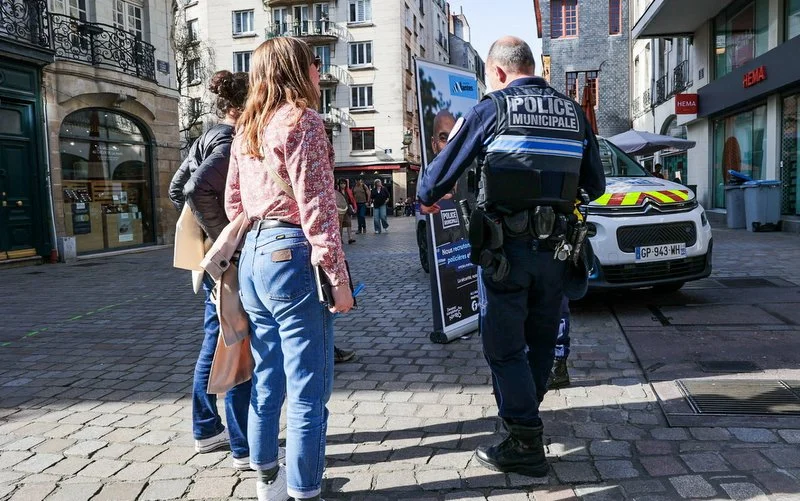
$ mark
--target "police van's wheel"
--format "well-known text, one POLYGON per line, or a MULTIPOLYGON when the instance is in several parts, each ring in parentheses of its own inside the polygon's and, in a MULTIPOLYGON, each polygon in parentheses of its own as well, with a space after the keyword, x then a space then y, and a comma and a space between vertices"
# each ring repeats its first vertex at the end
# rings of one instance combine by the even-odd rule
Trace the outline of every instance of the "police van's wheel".
POLYGON ((681 289, 686 282, 676 282, 672 283, 656 285, 653 288, 654 292, 659 293, 668 293, 675 292, 681 289))
POLYGON ((428 258, 428 244, 425 224, 420 224, 417 229, 417 240, 419 252, 420 263, 422 268, 426 273, 430 273, 428 258))

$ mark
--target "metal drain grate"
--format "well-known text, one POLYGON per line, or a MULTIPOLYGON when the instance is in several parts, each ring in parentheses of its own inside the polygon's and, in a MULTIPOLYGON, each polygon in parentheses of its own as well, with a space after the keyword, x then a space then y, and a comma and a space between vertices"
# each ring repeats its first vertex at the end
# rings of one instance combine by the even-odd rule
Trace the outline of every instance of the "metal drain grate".
POLYGON ((800 396, 791 390, 790 385, 783 381, 777 380, 678 380, 677 383, 695 413, 700 414, 757 415, 775 415, 800 416, 800 396))
POLYGON ((702 371, 706 372, 725 373, 729 373, 750 372, 759 371, 760 369, 755 363, 747 361, 704 361, 698 363, 702 371))
POLYGON ((750 288, 773 287, 777 287, 774 283, 764 278, 752 278, 748 277, 746 278, 720 278, 716 280, 725 287, 734 288, 750 288))

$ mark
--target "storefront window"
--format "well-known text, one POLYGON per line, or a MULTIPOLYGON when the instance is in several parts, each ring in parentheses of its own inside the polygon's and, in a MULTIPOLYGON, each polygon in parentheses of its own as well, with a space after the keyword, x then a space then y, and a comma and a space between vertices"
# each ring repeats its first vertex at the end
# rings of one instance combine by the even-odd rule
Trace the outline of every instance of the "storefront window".
POLYGON ((761 106, 756 109, 714 121, 713 127, 714 139, 714 162, 713 175, 714 197, 714 207, 721 208, 725 207, 724 186, 728 183, 730 170, 738 171, 755 179, 763 179, 766 142, 766 106, 761 106))
POLYGON ((790 39, 800 35, 800 0, 787 0, 786 9, 786 40, 790 39))
MULTIPOLYGON (((688 183, 688 161, 686 151, 668 149, 661 152, 661 161, 665 178, 674 181, 684 183, 688 183)), ((687 130, 685 126, 678 125, 677 119, 674 115, 662 127, 661 134, 681 139, 687 139, 687 130)))
POLYGON ((63 191, 63 208, 67 235, 76 237, 77 252, 82 253, 135 246, 154 241, 151 164, 145 135, 137 124, 124 116, 109 110, 88 109, 73 113, 64 120, 60 132, 60 150, 63 191))
POLYGON ((720 78, 753 59, 768 51, 769 0, 740 0, 732 5, 715 18, 714 25, 715 72, 716 78, 720 78))
POLYGON ((800 93, 787 97, 783 101, 783 113, 782 122, 780 175, 782 183, 782 214, 800 215, 800 194, 798 190, 798 178, 800 178, 800 128, 798 128, 798 119, 800 119, 800 93))

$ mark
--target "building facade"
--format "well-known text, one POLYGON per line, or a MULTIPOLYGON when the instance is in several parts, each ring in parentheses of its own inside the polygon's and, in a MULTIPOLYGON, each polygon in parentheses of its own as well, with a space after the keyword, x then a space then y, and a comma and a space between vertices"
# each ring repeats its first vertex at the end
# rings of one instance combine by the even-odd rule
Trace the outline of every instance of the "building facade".
MULTIPOLYGON (((342 0, 326 2, 314 2, 307 0, 198 0, 187 4, 185 12, 187 22, 197 33, 197 37, 213 50, 211 67, 215 70, 249 71, 251 52, 266 39, 279 36, 295 36, 308 42, 322 62, 321 103, 319 110, 325 121, 336 155, 336 176, 351 179, 362 178, 367 182, 379 178, 391 189, 393 201, 401 201, 415 193, 415 183, 421 160, 414 66, 414 57, 449 62, 448 5, 442 0, 342 0)), ((202 99, 204 92, 199 80, 189 98, 202 99)))
MULTIPOLYGON (((674 115, 676 126, 684 126, 688 138, 698 145, 687 152, 688 183, 696 184, 699 198, 707 209, 725 209, 725 186, 729 181, 729 171, 734 170, 757 179, 777 179, 781 181, 781 211, 785 216, 799 215, 798 176, 800 169, 800 130, 797 125, 800 112, 800 65, 794 64, 800 51, 800 3, 795 0, 721 0, 697 3, 684 0, 655 0, 643 3, 633 14, 635 21, 631 34, 637 45, 650 43, 652 48, 675 46, 674 39, 685 38, 689 62, 687 72, 673 70, 673 78, 684 78, 689 98, 698 100, 696 109, 677 109, 668 100, 661 103, 654 97, 656 131, 672 120, 668 115, 674 115), (693 16, 681 15, 693 8, 693 16)), ((652 90, 657 91, 658 73, 652 90)))
MULTIPOLYGON (((631 70, 631 113, 634 129, 685 139, 689 137, 686 126, 678 123, 675 107, 675 101, 693 85, 693 68, 694 60, 692 54, 691 38, 686 36, 652 39, 637 39, 632 41, 631 70)), ((651 171, 655 164, 661 164, 663 173, 668 180, 678 179, 686 184, 693 183, 697 173, 689 173, 687 151, 667 149, 639 160, 651 171)), ((648 0, 630 0, 630 10, 632 26, 648 6, 648 0)))
POLYGON ((112 2, 88 0, 0 0, 0 115, 0 152, 2 192, 0 261, 49 256, 64 237, 82 254, 171 242, 177 217, 167 199, 169 179, 180 161, 177 130, 178 108, 168 40, 172 5, 166 0, 116 0, 112 2))
POLYGON ((479 90, 479 96, 483 96, 486 92, 485 75, 485 63, 471 43, 471 33, 468 21, 462 10, 460 13, 451 13, 449 25, 450 55, 450 62, 452 65, 459 66, 474 72, 477 78, 479 90))
POLYGON ((629 32, 627 10, 629 0, 539 0, 542 48, 542 75, 547 78, 553 87, 581 103, 584 87, 589 87, 596 114, 599 135, 610 136, 630 129, 630 87, 628 78, 630 62, 629 32))

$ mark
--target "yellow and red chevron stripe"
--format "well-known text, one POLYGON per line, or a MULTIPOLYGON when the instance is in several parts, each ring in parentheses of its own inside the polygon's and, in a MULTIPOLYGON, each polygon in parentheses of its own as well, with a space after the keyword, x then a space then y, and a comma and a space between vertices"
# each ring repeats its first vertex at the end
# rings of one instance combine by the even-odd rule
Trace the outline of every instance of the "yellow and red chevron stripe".
POLYGON ((633 206, 642 205, 648 199, 660 204, 667 204, 686 201, 690 198, 688 190, 661 190, 659 191, 631 192, 619 193, 607 193, 601 196, 593 202, 595 205, 608 206, 633 206))

